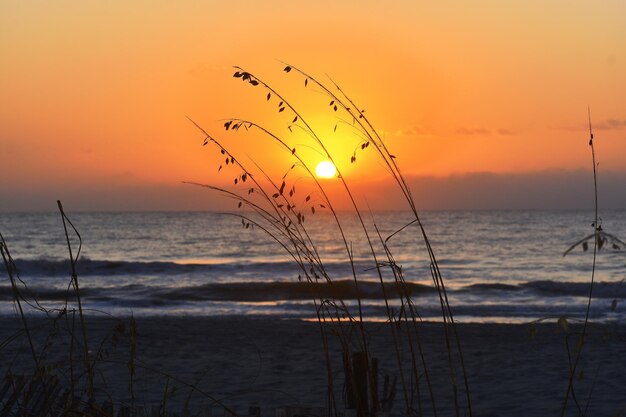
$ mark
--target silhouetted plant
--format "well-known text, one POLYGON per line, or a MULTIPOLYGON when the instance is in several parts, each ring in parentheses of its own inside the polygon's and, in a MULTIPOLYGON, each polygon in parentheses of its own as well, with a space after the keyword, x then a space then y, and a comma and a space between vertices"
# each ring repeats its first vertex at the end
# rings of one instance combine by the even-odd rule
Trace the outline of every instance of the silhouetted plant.
MULTIPOLYGON (((567 255, 576 247, 581 246, 584 252, 589 249, 589 241, 593 242, 593 256, 588 296, 584 320, 582 322, 582 330, 575 345, 574 359, 571 360, 568 384, 561 410, 561 416, 565 416, 568 401, 571 396, 580 413, 584 415, 585 413, 574 392, 574 380, 585 343, 589 321, 595 278, 598 251, 610 245, 611 249, 617 250, 621 250, 622 247, 626 247, 625 243, 615 236, 606 232, 602 229, 601 220, 599 216, 597 170, 598 164, 596 160, 594 142, 594 136, 592 130, 590 111, 588 108, 589 136, 589 144, 591 151, 594 185, 594 220, 591 225, 594 229, 593 233, 576 242, 572 245, 564 252, 563 256, 567 255)), ((561 316, 558 320, 558 324, 567 332, 569 328, 567 318, 561 316)), ((618 303, 614 300, 612 304, 612 309, 618 303)), ((568 346, 568 356, 570 355, 568 346)))
MULTIPOLYGON (((136 403, 134 388, 136 370, 140 369, 167 381, 171 381, 197 395, 208 399, 231 415, 236 413, 223 402, 195 384, 191 384, 159 370, 147 366, 137 360, 137 322, 131 317, 128 326, 121 320, 114 320, 112 330, 98 343, 88 345, 86 313, 103 313, 83 306, 79 289, 77 264, 81 253, 82 241, 78 231, 63 209, 62 203, 57 201, 62 219, 70 263, 70 280, 61 306, 51 308, 43 306, 22 278, 4 237, 0 233, 0 250, 7 276, 11 284, 13 299, 22 329, 0 341, 0 353, 6 373, 0 381, 0 416, 76 416, 111 417, 115 415, 147 415, 147 411, 136 403), (131 398, 130 406, 117 398, 115 403, 106 388, 107 382, 98 368, 104 364, 129 371, 129 382, 128 391, 131 398), (11 364, 15 360, 3 351, 10 343, 20 343, 21 336, 25 336, 33 362, 33 373, 13 374, 11 364), (129 346, 128 359, 112 355, 123 346, 129 346), (48 357, 50 351, 61 346, 62 351, 53 353, 62 357, 53 360, 48 357), (74 232, 79 243, 77 251, 71 244, 75 237, 70 237, 70 230, 74 232), (101 378, 98 393, 94 387, 97 375, 101 378), (96 394, 107 399, 100 404, 96 402, 96 394), (70 351, 65 351, 63 345, 66 341, 70 351), (119 414, 113 413, 116 405, 119 414), (36 326, 31 326, 30 322, 36 322, 36 326)), ((159 415, 168 415, 167 400, 173 393, 173 387, 164 391, 159 415)), ((26 352, 18 350, 16 356, 20 356, 26 352)))
MULTIPOLYGON (((419 331, 420 318, 407 285, 402 269, 396 262, 388 243, 395 234, 410 226, 418 227, 428 256, 431 276, 440 303, 455 412, 472 415, 471 399, 461 346, 443 278, 428 236, 418 214, 411 192, 396 162, 396 156, 392 154, 362 109, 332 80, 326 84, 293 65, 285 64, 284 73, 302 77, 304 88, 313 85, 328 97, 328 109, 343 116, 342 121, 354 131, 358 139, 350 160, 352 164, 357 162, 357 152, 374 151, 395 182, 408 205, 414 219, 410 223, 386 238, 381 235, 376 225, 368 226, 346 178, 323 137, 309 120, 309 115, 301 111, 283 94, 259 77, 237 66, 233 75, 253 87, 262 89, 264 101, 275 105, 276 112, 287 117, 286 130, 291 133, 296 129, 305 133, 312 141, 316 151, 337 167, 337 179, 341 184, 359 223, 363 239, 369 249, 371 260, 383 293, 387 318, 391 326, 405 406, 405 414, 422 414, 420 379, 424 374, 433 415, 438 413, 433 388, 430 382, 428 365, 422 353, 419 331), (412 377, 417 386, 410 389, 402 364, 402 340, 406 339, 409 345, 412 377), (395 284, 395 294, 388 294, 385 284, 385 276, 390 276, 395 284), (392 308, 389 300, 398 297, 401 305, 397 311, 392 308), (459 401, 460 390, 465 392, 464 405, 459 401), (379 240, 382 250, 376 246, 375 241, 379 240), (459 371, 464 382, 459 384, 459 371), (413 402, 416 397, 418 402, 416 410, 413 402)), ((329 410, 336 410, 333 391, 333 371, 330 363, 327 341, 330 333, 338 336, 344 349, 345 362, 349 362, 350 333, 344 328, 348 324, 357 328, 359 349, 364 353, 370 400, 369 412, 376 412, 379 408, 369 354, 359 287, 361 280, 355 266, 353 253, 342 222, 324 186, 315 176, 312 169, 300 155, 298 146, 292 144, 287 135, 273 132, 259 123, 245 118, 230 118, 222 125, 227 132, 249 131, 255 130, 278 145, 294 162, 281 178, 273 178, 253 160, 250 166, 235 155, 239 148, 228 148, 218 139, 192 120, 203 136, 203 145, 213 144, 221 153, 223 161, 216 169, 221 173, 227 168, 235 171, 232 181, 236 189, 194 183, 219 192, 237 202, 237 208, 245 211, 231 214, 239 217, 244 228, 256 227, 260 229, 285 250, 299 269, 298 279, 311 283, 323 280, 332 284, 333 278, 328 272, 305 222, 306 211, 315 216, 316 209, 328 209, 343 243, 346 259, 351 268, 352 280, 357 292, 357 311, 352 313, 341 298, 315 297, 314 303, 324 345, 328 375, 329 410), (315 191, 302 197, 297 193, 295 181, 289 175, 296 169, 313 183, 315 191)), ((332 130, 337 131, 337 123, 332 130)))

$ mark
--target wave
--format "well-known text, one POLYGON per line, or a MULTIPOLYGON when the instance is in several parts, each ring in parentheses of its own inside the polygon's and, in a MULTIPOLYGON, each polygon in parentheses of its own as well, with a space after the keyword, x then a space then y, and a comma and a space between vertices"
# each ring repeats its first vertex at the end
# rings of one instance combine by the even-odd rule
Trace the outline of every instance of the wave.
MULTIPOLYGON (((111 303, 139 302, 157 305, 176 303, 211 301, 253 302, 313 300, 311 299, 352 300, 371 300, 396 299, 400 298, 400 292, 395 283, 385 283, 384 289, 377 281, 359 281, 358 286, 351 280, 338 280, 331 282, 320 281, 316 282, 293 281, 287 282, 249 282, 211 283, 200 285, 178 286, 166 286, 135 284, 116 286, 84 286, 81 290, 81 295, 87 300, 111 303)), ((482 283, 470 285, 456 289, 448 289, 449 293, 468 293, 477 294, 495 292, 511 297, 521 293, 538 295, 542 298, 557 297, 588 297, 589 283, 575 282, 535 281, 516 285, 496 283, 482 283)), ((20 292, 24 297, 53 301, 74 300, 74 294, 66 288, 39 286, 20 287, 20 292)), ((593 298, 615 299, 626 298, 626 286, 619 282, 600 282, 595 284, 593 298)), ((403 290, 414 298, 436 292, 433 286, 415 283, 406 283, 403 290)), ((9 301, 13 299, 13 292, 11 286, 0 286, 0 301, 9 301)))
MULTIPOLYGON (((518 285, 497 283, 481 283, 469 285, 461 288, 460 291, 488 292, 491 291, 506 291, 510 292, 527 291, 545 297, 560 297, 565 296, 584 297, 588 297, 590 288, 590 282, 560 282, 547 280, 524 282, 518 285)), ((596 282, 593 288, 593 298, 626 298, 626 283, 618 282, 596 282)))
MULTIPOLYGON (((162 275, 199 274, 209 276, 213 274, 227 274, 232 275, 243 270, 257 273, 259 277, 269 277, 298 274, 298 269, 294 261, 245 261, 214 263, 183 263, 168 261, 152 261, 148 262, 130 261, 92 260, 88 258, 80 258, 76 264, 77 275, 90 276, 162 275)), ((51 277, 70 276, 70 260, 34 259, 19 259, 15 261, 19 273, 23 276, 51 277)), ((324 266, 329 275, 335 276, 342 275, 350 275, 350 265, 344 261, 326 262, 324 266)), ((365 271, 370 271, 371 275, 375 274, 373 262, 365 260, 356 260, 355 269, 360 272, 365 271)))
MULTIPOLYGON (((162 261, 140 262, 142 261, 126 261, 92 260, 88 258, 80 258, 76 264, 76 270, 79 275, 94 275, 101 276, 146 274, 150 275, 173 274, 181 274, 190 273, 196 271, 210 271, 214 266, 210 264, 183 264, 174 262, 162 261)), ((18 270, 21 275, 44 276, 50 277, 65 276, 69 275, 71 270, 69 260, 58 260, 44 259, 24 260, 20 259, 15 261, 18 270)))
MULTIPOLYGON (((395 284, 385 284, 384 289, 377 282, 359 282, 358 287, 350 279, 331 282, 257 282, 211 283, 196 286, 176 287, 147 286, 136 284, 117 287, 85 287, 81 289, 81 296, 88 300, 114 302, 121 300, 148 300, 155 305, 170 302, 224 301, 247 302, 257 302, 287 300, 333 299, 337 300, 372 299, 399 298, 399 290, 395 284)), ((28 287, 21 290, 22 294, 41 300, 58 301, 74 299, 74 293, 65 289, 41 287, 28 287)), ((412 296, 417 296, 435 291, 432 287, 420 284, 407 283, 404 290, 412 296)), ((14 299, 11 286, 0 286, 0 300, 7 301, 14 299)))
MULTIPOLYGON (((565 294, 568 295, 586 297, 589 295, 590 287, 590 282, 566 282, 544 281, 529 282, 524 284, 524 287, 532 290, 546 296, 557 296, 565 294)), ((621 282, 599 282, 594 284, 593 293, 593 298, 626 298, 626 286, 621 282)))

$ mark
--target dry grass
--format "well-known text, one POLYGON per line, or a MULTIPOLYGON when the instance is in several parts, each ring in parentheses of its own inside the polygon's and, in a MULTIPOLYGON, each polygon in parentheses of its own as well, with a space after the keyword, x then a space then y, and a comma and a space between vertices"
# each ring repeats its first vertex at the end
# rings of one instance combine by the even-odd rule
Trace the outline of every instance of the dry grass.
MULTIPOLYGON (((321 281, 332 284, 336 279, 327 270, 305 221, 307 216, 316 214, 316 210, 327 210, 333 218, 336 230, 343 243, 345 262, 351 266, 352 279, 358 295, 359 286, 363 281, 362 272, 355 267, 351 238, 346 235, 345 228, 326 187, 314 174, 314 169, 300 154, 302 146, 294 142, 293 131, 303 132, 311 140, 308 146, 338 167, 343 166, 330 151, 329 140, 320 132, 327 130, 329 126, 315 126, 310 120, 310 112, 301 111, 287 96, 256 75, 237 66, 233 76, 259 91, 260 100, 275 107, 278 116, 286 121, 280 132, 273 132, 262 124, 249 119, 232 118, 223 122, 226 133, 258 134, 270 143, 277 144, 291 161, 291 166, 282 178, 273 178, 258 164, 236 154, 245 150, 245 145, 230 147, 192 120, 203 136, 203 145, 213 145, 224 158, 216 170, 224 175, 232 175, 233 189, 197 184, 219 192, 235 200, 239 210, 235 215, 241 218, 243 228, 255 227, 262 230, 288 254, 299 271, 299 279, 314 286, 321 281), (295 183, 303 178, 312 184, 314 189, 300 196, 295 183)), ((390 243, 394 236, 408 228, 417 229, 423 244, 415 247, 416 251, 425 250, 429 263, 433 286, 441 307, 441 322, 445 332, 444 348, 448 353, 448 373, 456 415, 472 415, 471 399, 461 346, 443 278, 435 254, 418 213, 413 198, 396 161, 404 156, 392 154, 363 110, 332 80, 325 83, 296 67, 285 63, 284 76, 300 78, 306 95, 311 89, 328 97, 328 108, 324 110, 338 116, 342 126, 350 130, 356 140, 350 162, 357 164, 360 152, 373 152, 395 182, 398 191, 404 198, 414 218, 401 229, 386 237, 381 234, 377 225, 364 220, 370 211, 358 204, 346 176, 338 168, 337 179, 360 224, 360 238, 369 247, 371 266, 376 272, 385 303, 387 318, 393 330, 392 344, 395 350, 404 414, 421 415, 427 407, 436 416, 438 407, 430 376, 434 372, 424 358, 419 333, 421 320, 402 269, 396 262, 390 243), (410 375, 402 365, 405 346, 409 347, 410 375), (401 307, 394 309, 389 301, 398 295, 401 307), (394 288, 393 294, 387 294, 391 284, 394 288)), ((343 346, 344 372, 351 398, 349 402, 363 415, 375 413, 381 409, 377 385, 376 367, 370 354, 360 296, 354 309, 349 308, 341 298, 321 296, 314 300, 325 352, 328 375, 328 409, 336 416, 338 408, 333 385, 338 370, 332 369, 327 339, 337 337, 343 346), (356 387, 364 377, 367 386, 356 387), (362 371, 364 376, 356 378, 354 374, 362 371), (353 357, 358 357, 359 366, 354 363, 353 357)), ((236 142, 245 143, 245 138, 236 142)))

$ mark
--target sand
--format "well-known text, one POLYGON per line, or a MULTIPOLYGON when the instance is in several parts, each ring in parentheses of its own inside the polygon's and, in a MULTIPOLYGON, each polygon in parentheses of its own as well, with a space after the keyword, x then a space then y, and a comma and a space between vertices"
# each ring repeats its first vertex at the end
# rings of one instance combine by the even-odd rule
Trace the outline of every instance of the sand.
MULTIPOLYGON (((215 399, 242 414, 247 414, 249 405, 260 407, 262 416, 274 416, 276 406, 326 406, 327 374, 318 324, 300 321, 237 317, 233 318, 137 318, 136 352, 134 361, 136 372, 133 383, 136 404, 150 408, 166 399, 168 409, 181 410, 187 402, 190 410, 212 409, 214 415, 222 413, 215 399), (193 392, 186 384, 197 386, 202 392, 193 392)), ((568 382, 568 357, 566 339, 572 348, 576 342, 576 327, 570 327, 570 338, 555 322, 535 326, 533 333, 528 325, 492 324, 461 324, 458 328, 461 338, 475 416, 528 416, 559 415, 568 382)), ((589 416, 626 415, 626 326, 591 325, 575 380, 575 395, 589 416)), ((92 358, 100 351, 101 357, 96 366, 96 392, 99 399, 110 398, 115 404, 130 403, 130 373, 128 367, 132 343, 129 321, 88 317, 87 322, 92 358), (124 329, 116 326, 126 322, 124 329)), ((452 386, 447 364, 447 355, 441 326, 434 323, 420 324, 420 336, 440 415, 453 415, 452 386)), ((39 354, 47 341, 51 341, 45 361, 64 383, 69 384, 69 349, 79 350, 77 341, 72 348, 67 330, 71 322, 61 318, 56 331, 50 338, 51 322, 31 317, 29 322, 39 354)), ((32 358, 23 334, 11 340, 6 339, 21 329, 18 318, 4 317, 0 319, 0 370, 3 374, 10 368, 15 373, 28 373, 32 368, 32 358)), ((398 375, 397 362, 388 324, 366 324, 372 355, 379 359, 381 380, 385 374, 398 375)), ((341 389, 344 382, 339 344, 331 340, 330 352, 335 374, 337 407, 343 408, 341 389)), ((406 405, 399 386, 391 415, 401 415, 406 405)), ((424 389, 422 403, 423 415, 433 415, 424 389)), ((574 402, 569 400, 568 415, 578 415, 574 402)), ((76 353, 75 374, 80 367, 80 356, 76 353)), ((408 348, 404 347, 402 355, 405 360, 408 348)))

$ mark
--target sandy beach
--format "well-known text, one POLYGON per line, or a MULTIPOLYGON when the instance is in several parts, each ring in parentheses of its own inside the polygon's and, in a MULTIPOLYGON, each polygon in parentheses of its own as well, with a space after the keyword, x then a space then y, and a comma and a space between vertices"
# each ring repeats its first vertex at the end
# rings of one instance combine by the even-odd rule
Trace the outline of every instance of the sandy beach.
MULTIPOLYGON (((133 381, 134 403, 148 409, 165 401, 170 410, 182 410, 186 403, 191 411, 211 409, 214 416, 224 414, 216 400, 241 414, 248 414, 248 406, 259 406, 263 415, 275 415, 276 406, 326 406, 327 375, 318 323, 258 318, 155 318, 137 318, 137 339, 130 338, 130 321, 87 317, 91 356, 101 353, 95 368, 96 394, 101 401, 108 398, 116 404, 130 404, 130 375, 128 365, 132 343, 136 341, 134 364, 136 372, 133 381), (192 393, 191 384, 199 389, 192 393)), ((458 326, 469 380, 474 416, 503 416, 558 415, 568 383, 568 359, 565 331, 553 322, 536 325, 463 324, 458 326)), ((626 369, 626 328, 591 325, 575 381, 575 392, 579 403, 591 416, 616 415, 626 412, 626 386, 623 382, 626 369)), ((442 329, 437 323, 424 323, 418 328, 440 415, 453 415, 450 377, 442 329)), ((28 321, 38 350, 51 340, 44 362, 66 382, 69 377, 67 354, 71 348, 67 331, 68 321, 57 321, 57 330, 50 339, 51 322, 32 318, 28 321)), ((2 372, 27 373, 32 369, 32 359, 24 334, 8 339, 22 328, 17 319, 5 317, 0 320, 2 332, 2 372)), ((367 323, 366 328, 369 339, 371 356, 379 359, 379 375, 398 376, 397 364, 388 324, 367 323)), ((331 339, 329 349, 336 376, 334 380, 338 409, 343 408, 342 389, 344 382, 339 345, 331 339)), ((399 385, 391 415, 402 415, 405 403, 399 385)), ((433 415, 426 394, 422 398, 423 415, 433 415)), ((570 326, 568 341, 573 350, 577 328, 570 326)), ((569 400, 568 415, 577 414, 576 406, 569 400)))

